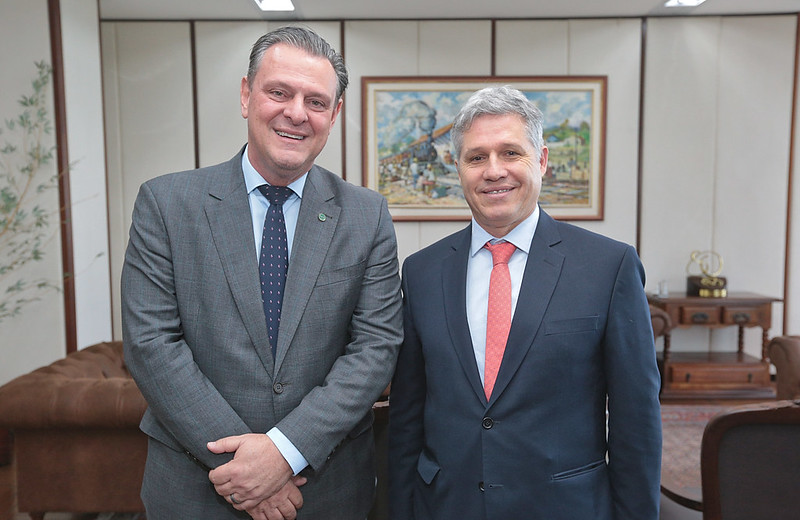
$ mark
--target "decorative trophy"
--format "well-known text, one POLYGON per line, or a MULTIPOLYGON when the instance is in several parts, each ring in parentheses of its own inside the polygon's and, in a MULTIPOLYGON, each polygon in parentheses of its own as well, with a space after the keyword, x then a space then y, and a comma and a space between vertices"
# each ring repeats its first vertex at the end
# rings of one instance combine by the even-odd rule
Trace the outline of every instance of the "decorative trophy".
POLYGON ((694 296, 714 298, 727 296, 727 281, 725 277, 718 276, 722 272, 723 262, 721 255, 713 251, 693 251, 690 256, 690 260, 686 267, 687 275, 687 296, 694 296), (702 274, 702 275, 691 274, 693 266, 697 266, 702 274))

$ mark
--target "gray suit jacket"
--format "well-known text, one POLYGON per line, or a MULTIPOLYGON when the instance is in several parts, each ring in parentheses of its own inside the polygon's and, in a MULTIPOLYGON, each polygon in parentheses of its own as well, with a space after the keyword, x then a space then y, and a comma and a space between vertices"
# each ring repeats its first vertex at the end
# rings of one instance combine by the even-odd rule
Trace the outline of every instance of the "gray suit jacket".
POLYGON ((271 356, 261 298, 256 252, 240 153, 225 164, 158 177, 142 185, 135 206, 122 276, 123 335, 127 365, 149 404, 140 428, 151 437, 143 494, 150 519, 235 518, 241 516, 217 495, 208 481, 207 470, 229 461, 232 455, 214 455, 205 448, 208 441, 249 432, 265 432, 276 425, 310 462, 309 481, 302 489, 305 502, 300 518, 364 518, 371 504, 374 482, 371 405, 390 381, 402 336, 401 309, 395 235, 385 199, 376 193, 350 184, 314 165, 305 184, 288 271, 276 359, 271 356))

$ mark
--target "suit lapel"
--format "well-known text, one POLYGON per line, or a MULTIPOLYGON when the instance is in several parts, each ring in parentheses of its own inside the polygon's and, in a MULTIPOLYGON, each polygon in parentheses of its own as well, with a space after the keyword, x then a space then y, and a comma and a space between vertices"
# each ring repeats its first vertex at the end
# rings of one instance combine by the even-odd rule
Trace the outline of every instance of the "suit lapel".
POLYGON ((560 237, 554 220, 541 210, 540 219, 531 246, 523 277, 521 288, 503 359, 491 398, 492 403, 497 399, 517 371, 532 345, 541 325, 561 273, 564 259, 563 255, 553 250, 552 246, 560 242, 560 237))
POLYGON ((241 152, 227 164, 229 175, 219 175, 220 181, 209 189, 209 197, 205 205, 205 211, 212 237, 221 261, 224 273, 237 308, 257 353, 268 374, 272 375, 273 365, 263 308, 261 303, 260 285, 249 203, 241 167, 241 152))
POLYGON ((485 395, 478 371, 466 313, 466 291, 467 267, 470 250, 471 231, 468 227, 453 237, 453 249, 452 254, 442 259, 440 265, 442 277, 443 298, 448 331, 458 358, 463 369, 474 391, 480 399, 485 399, 485 395))
POLYGON ((283 303, 276 355, 276 367, 280 367, 294 336, 324 262, 338 223, 341 209, 334 201, 335 193, 317 166, 313 166, 308 175, 304 189, 290 258, 283 303))

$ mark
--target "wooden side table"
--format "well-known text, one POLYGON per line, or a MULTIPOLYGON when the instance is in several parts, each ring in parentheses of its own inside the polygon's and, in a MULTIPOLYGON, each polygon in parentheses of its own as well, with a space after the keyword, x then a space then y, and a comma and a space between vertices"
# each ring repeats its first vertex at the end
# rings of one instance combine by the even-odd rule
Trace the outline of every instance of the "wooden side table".
POLYGON ((664 351, 658 355, 662 377, 662 399, 679 398, 760 398, 769 399, 775 397, 775 392, 770 380, 766 348, 768 344, 772 303, 782 300, 751 293, 732 293, 722 298, 710 298, 687 296, 683 292, 664 297, 649 294, 648 301, 669 314, 673 324, 678 327, 701 326, 711 328, 738 326, 738 343, 736 352, 673 352, 669 330, 664 337, 664 351), (762 328, 762 347, 760 359, 744 353, 744 328, 756 326, 762 328))

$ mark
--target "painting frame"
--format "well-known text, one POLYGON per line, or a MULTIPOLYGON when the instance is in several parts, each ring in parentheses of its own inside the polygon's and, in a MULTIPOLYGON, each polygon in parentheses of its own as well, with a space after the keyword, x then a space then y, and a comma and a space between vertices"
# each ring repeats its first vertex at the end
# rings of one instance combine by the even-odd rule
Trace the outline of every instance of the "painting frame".
POLYGON ((386 196, 393 221, 470 220, 470 213, 461 192, 449 142, 449 129, 456 111, 473 92, 488 86, 509 85, 522 91, 539 106, 544 115, 544 138, 549 150, 548 171, 543 182, 540 204, 549 214, 558 220, 604 220, 604 206, 607 76, 366 76, 361 78, 362 115, 362 184, 386 196))

